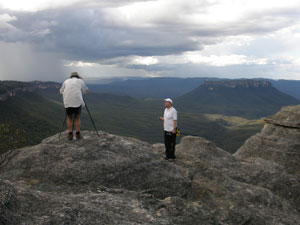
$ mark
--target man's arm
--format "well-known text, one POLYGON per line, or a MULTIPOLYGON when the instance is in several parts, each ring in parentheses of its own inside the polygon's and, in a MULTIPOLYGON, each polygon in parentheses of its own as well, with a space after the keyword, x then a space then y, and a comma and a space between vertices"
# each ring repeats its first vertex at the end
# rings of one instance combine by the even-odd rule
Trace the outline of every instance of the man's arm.
POLYGON ((88 89, 84 81, 82 79, 82 84, 81 89, 82 93, 86 94, 88 91, 88 89))
POLYGON ((64 82, 60 90, 60 94, 64 94, 63 93, 65 89, 65 84, 64 82))
POLYGON ((177 121, 178 120, 173 120, 173 128, 172 133, 176 133, 177 121))
POLYGON ((176 133, 177 121, 177 112, 178 111, 174 110, 173 115, 173 128, 172 133, 175 134, 176 133))

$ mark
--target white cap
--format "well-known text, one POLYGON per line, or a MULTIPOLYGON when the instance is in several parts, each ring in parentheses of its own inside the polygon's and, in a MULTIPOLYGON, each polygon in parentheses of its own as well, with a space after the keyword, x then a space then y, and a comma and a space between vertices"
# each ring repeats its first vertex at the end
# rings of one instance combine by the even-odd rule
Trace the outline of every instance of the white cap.
POLYGON ((163 100, 170 102, 172 105, 173 103, 172 99, 168 98, 167 98, 163 100))

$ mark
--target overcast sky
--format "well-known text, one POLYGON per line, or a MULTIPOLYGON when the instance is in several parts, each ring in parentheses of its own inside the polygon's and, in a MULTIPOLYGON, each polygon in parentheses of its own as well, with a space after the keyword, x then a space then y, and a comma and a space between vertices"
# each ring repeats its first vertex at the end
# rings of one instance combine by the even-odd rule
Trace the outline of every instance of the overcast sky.
POLYGON ((114 0, 63 0, 0 0, 0 80, 47 80, 60 81, 66 78, 73 71, 77 71, 85 77, 101 77, 132 76, 155 77, 159 76, 248 78, 261 77, 279 79, 300 79, 300 0, 160 0, 156 1, 114 0))

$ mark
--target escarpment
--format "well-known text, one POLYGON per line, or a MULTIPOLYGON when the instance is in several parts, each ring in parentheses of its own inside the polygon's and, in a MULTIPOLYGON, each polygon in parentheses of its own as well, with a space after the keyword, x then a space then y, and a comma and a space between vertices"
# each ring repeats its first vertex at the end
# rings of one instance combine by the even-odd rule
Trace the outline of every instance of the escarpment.
POLYGON ((269 118, 265 119, 265 125, 262 131, 256 135, 248 139, 244 145, 234 154, 240 159, 246 159, 252 157, 259 157, 267 160, 272 161, 282 166, 290 173, 299 175, 300 171, 300 106, 287 106, 277 113, 269 118))

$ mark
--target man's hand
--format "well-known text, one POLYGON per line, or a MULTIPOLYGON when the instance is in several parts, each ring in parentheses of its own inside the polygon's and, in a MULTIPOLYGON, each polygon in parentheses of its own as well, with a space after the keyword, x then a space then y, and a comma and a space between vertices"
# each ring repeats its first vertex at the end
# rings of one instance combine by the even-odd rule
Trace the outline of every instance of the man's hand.
POLYGON ((172 133, 175 134, 176 132, 176 128, 173 128, 172 133))
POLYGON ((162 122, 164 119, 163 117, 159 117, 159 118, 162 122))

